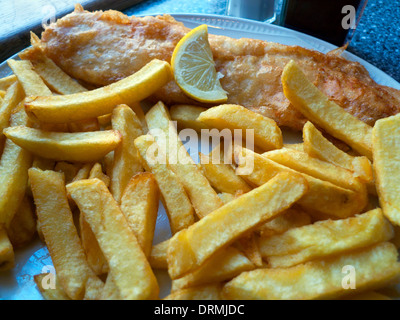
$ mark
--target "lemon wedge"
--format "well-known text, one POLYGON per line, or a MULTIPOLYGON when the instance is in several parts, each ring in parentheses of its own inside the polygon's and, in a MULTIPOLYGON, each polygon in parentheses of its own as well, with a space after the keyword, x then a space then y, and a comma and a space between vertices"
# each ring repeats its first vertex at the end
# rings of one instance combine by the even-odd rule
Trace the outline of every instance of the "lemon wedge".
POLYGON ((228 96, 221 86, 215 67, 211 49, 208 40, 208 32, 207 25, 200 25, 188 33, 179 41, 174 50, 172 57, 171 64, 176 82, 181 89, 190 97, 198 101, 208 103, 214 103, 225 102, 228 96))

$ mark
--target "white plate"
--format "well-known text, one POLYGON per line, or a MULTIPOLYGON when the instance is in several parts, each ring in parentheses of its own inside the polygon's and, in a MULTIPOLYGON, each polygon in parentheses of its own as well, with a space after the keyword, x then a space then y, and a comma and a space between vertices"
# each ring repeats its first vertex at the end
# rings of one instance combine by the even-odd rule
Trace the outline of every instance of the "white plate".
MULTIPOLYGON (((187 27, 192 28, 200 24, 205 24, 209 25, 209 33, 223 35, 235 38, 252 38, 270 41, 288 45, 299 45, 310 49, 314 49, 325 53, 336 48, 336 46, 310 36, 292 30, 277 26, 251 20, 214 15, 192 14, 173 14, 172 16, 177 20, 183 22, 187 27)), ((42 272, 43 267, 52 265, 51 259, 47 250, 44 244, 37 240, 26 248, 16 252, 16 267, 11 271, 0 273, 0 299, 14 300, 31 299, 43 299, 37 288, 33 280, 34 275, 42 272)), ((343 54, 347 59, 359 62, 365 66, 374 80, 380 84, 400 89, 400 84, 382 71, 365 61, 350 53, 346 52, 343 54)), ((157 222, 154 244, 166 239, 170 236, 168 221, 164 210, 160 203, 160 210, 157 222)), ((170 284, 168 276, 165 272, 157 272, 161 290, 161 297, 165 296, 170 291, 170 284)), ((0 66, 0 78, 8 75, 12 72, 4 61, 0 66)), ((197 146, 191 145, 189 150, 190 154, 197 160, 197 146)), ((286 139, 292 141, 299 137, 289 137, 285 136, 286 139)), ((17 58, 17 54, 15 56, 11 58, 17 58)))

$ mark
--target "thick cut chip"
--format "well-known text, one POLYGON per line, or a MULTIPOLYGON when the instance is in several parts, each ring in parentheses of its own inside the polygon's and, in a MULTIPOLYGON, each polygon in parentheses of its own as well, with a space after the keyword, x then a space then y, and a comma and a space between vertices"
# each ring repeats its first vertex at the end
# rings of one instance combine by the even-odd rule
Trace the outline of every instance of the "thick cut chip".
POLYGON ((211 186, 206 177, 202 174, 201 170, 194 162, 188 153, 178 135, 176 129, 170 121, 170 116, 166 107, 162 102, 159 102, 150 109, 146 115, 146 120, 151 134, 155 137, 157 144, 166 155, 166 161, 179 180, 182 184, 188 194, 196 213, 199 218, 202 218, 211 212, 224 205, 215 191, 211 186))
POLYGON ((96 178, 104 182, 104 183, 108 188, 110 184, 110 179, 107 175, 103 173, 102 167, 100 163, 95 163, 90 171, 89 178, 89 179, 93 179, 96 178))
POLYGON ((40 292, 45 300, 72 300, 68 296, 64 291, 58 281, 56 275, 49 273, 45 273, 43 274, 39 274, 34 276, 34 280, 40 292))
POLYGON ((13 247, 7 235, 7 231, 2 227, 0 227, 0 271, 3 271, 13 269, 15 260, 13 247))
POLYGON ((0 90, 6 91, 9 87, 17 81, 17 78, 14 74, 3 78, 0 78, 0 90))
POLYGON ((93 272, 88 265, 73 219, 72 213, 69 206, 65 186, 64 177, 62 173, 51 171, 44 171, 32 168, 29 172, 30 181, 41 229, 59 280, 66 294, 72 299, 83 299, 93 287, 97 288, 102 286, 102 282, 93 272))
POLYGON ((0 104, 0 142, 4 144, 4 139, 3 130, 9 126, 10 118, 12 112, 22 100, 25 96, 24 91, 22 87, 19 83, 20 82, 16 82, 11 85, 7 91, 2 104, 0 104))
POLYGON ((121 137, 119 133, 114 130, 90 132, 74 133, 49 132, 24 126, 17 126, 8 128, 3 131, 6 137, 22 148, 38 156, 59 161, 84 162, 91 162, 100 159, 119 145, 121 141, 121 137))
POLYGON ((212 186, 219 191, 225 193, 236 194, 236 192, 246 193, 252 189, 242 178, 238 176, 233 168, 230 164, 220 163, 213 163, 212 157, 199 153, 200 160, 200 164, 202 168, 204 174, 209 181, 212 186))
POLYGON ((366 156, 372 160, 372 127, 361 121, 330 100, 313 84, 307 78, 293 60, 286 65, 282 74, 282 82, 284 94, 295 108, 301 112, 308 119, 334 137, 346 143, 362 155, 366 156))
POLYGON ((311 224, 311 219, 310 215, 300 208, 296 207, 296 208, 292 207, 285 212, 281 215, 274 219, 262 225, 258 230, 261 237, 269 237, 277 234, 281 234, 293 228, 301 227, 307 225, 311 224))
POLYGON ((97 119, 99 124, 102 129, 106 129, 110 127, 111 127, 111 123, 112 113, 100 116, 97 117, 97 119))
POLYGON ((230 193, 219 193, 218 195, 223 202, 225 204, 229 203, 229 202, 234 200, 235 199, 235 195, 230 193))
POLYGON ((133 110, 137 117, 140 121, 142 125, 143 134, 148 132, 148 129, 146 121, 144 112, 140 102, 134 102, 130 104, 129 107, 133 110))
POLYGON ((328 181, 343 188, 354 190, 354 191, 366 193, 366 187, 359 179, 355 178, 351 172, 335 165, 314 158, 303 152, 289 149, 282 149, 280 150, 275 150, 262 154, 267 158, 280 164, 302 173, 312 176, 321 180, 328 181))
POLYGON ((135 145, 139 153, 143 165, 145 169, 153 174, 156 180, 161 193, 162 201, 168 217, 172 234, 186 228, 194 223, 194 211, 191 203, 181 183, 173 172, 169 168, 165 162, 155 160, 159 156, 163 158, 162 153, 153 137, 149 135, 139 137, 135 141, 135 145))
MULTIPOLYGON (((28 170, 32 163, 32 157, 29 152, 21 148, 9 139, 7 139, 5 145, 3 153, 0 162, 0 224, 5 224, 6 228, 8 228, 25 195, 28 182, 28 170)), ((25 125, 30 124, 26 114, 23 109, 22 109, 12 115, 10 122, 11 126, 25 125)))
POLYGON ((211 108, 201 113, 197 120, 210 127, 222 130, 227 128, 233 131, 235 129, 241 129, 244 135, 247 130, 254 130, 254 144, 261 149, 265 151, 269 150, 282 148, 283 144, 282 132, 275 121, 245 108, 239 105, 226 104, 211 108))
POLYGON ((26 101, 25 106, 29 116, 42 122, 55 123, 62 123, 94 118, 103 115, 111 113, 114 108, 120 104, 131 104, 142 100, 149 96, 171 80, 172 75, 170 66, 167 62, 154 59, 137 72, 126 78, 104 87, 90 91, 68 95, 64 95, 45 97, 32 97, 26 101))
POLYGON ((107 278, 105 284, 104 289, 101 294, 100 299, 101 300, 120 300, 122 299, 118 288, 115 283, 111 274, 109 273, 107 276, 107 278))
POLYGON ((150 255, 148 259, 150 264, 152 268, 157 269, 167 269, 168 267, 167 258, 167 254, 169 242, 169 240, 164 241, 152 246, 151 254, 150 255))
POLYGON ((250 300, 254 299, 269 300, 329 299, 338 298, 349 293, 352 282, 355 287, 351 292, 356 293, 382 287, 394 280, 400 275, 400 264, 397 260, 398 253, 393 244, 386 242, 355 252, 323 260, 310 262, 289 268, 265 269, 259 269, 243 273, 226 284, 223 289, 223 299, 241 299, 250 300))
POLYGON ((91 170, 93 166, 93 164, 91 163, 86 163, 80 168, 76 175, 72 180, 72 182, 77 181, 84 179, 86 179, 89 177, 91 170))
POLYGON ((207 110, 206 108, 198 106, 190 105, 175 105, 170 108, 170 114, 172 120, 177 122, 178 128, 180 130, 189 128, 193 129, 200 133, 202 129, 208 129, 207 125, 197 120, 198 116, 203 112, 207 110))
POLYGON ((192 287, 176 291, 164 298, 164 300, 221 300, 221 295, 222 285, 218 283, 216 284, 209 284, 201 286, 196 287, 192 287))
POLYGON ((31 62, 22 60, 23 61, 16 61, 10 58, 7 62, 9 66, 17 77, 23 88, 27 97, 40 95, 41 96, 51 96, 52 94, 51 90, 49 89, 37 73, 33 70, 33 66, 31 62))
POLYGON ((168 271, 171 278, 176 279, 198 268, 217 251, 227 246, 242 236, 248 231, 255 229, 262 223, 272 219, 277 216, 301 198, 308 190, 307 182, 299 174, 283 173, 278 175, 267 183, 243 195, 232 201, 208 215, 188 228, 179 232, 171 238, 168 248, 168 271))
POLYGON ((109 271, 121 295, 121 298, 129 300, 136 299, 154 299, 158 297, 159 291, 157 281, 147 260, 116 201, 115 201, 105 185, 100 179, 89 179, 75 182, 67 185, 67 189, 72 198, 78 206, 85 219, 89 224, 104 254, 109 266, 109 271))
POLYGON ((304 153, 304 143, 292 143, 294 144, 287 143, 289 144, 285 144, 284 143, 283 148, 291 149, 299 151, 303 151, 304 153))
POLYGON ((128 184, 122 196, 120 206, 122 211, 126 218, 129 225, 136 236, 138 242, 146 256, 149 257, 151 252, 158 211, 159 199, 159 190, 155 179, 152 173, 146 172, 134 175, 128 184))
POLYGON ((79 214, 79 225, 80 235, 82 246, 86 255, 88 264, 95 273, 95 274, 100 275, 107 273, 109 271, 107 262, 95 236, 89 225, 86 221, 83 214, 79 214))
MULTIPOLYGON (((299 204, 309 212, 318 217, 320 213, 332 217, 341 218, 345 218, 362 212, 367 204, 367 192, 357 192, 337 186, 327 181, 323 181, 303 173, 300 174, 307 180, 309 187, 309 192, 303 198, 299 200, 299 204)), ((237 162, 239 171, 243 167, 247 167, 246 159, 253 159, 253 170, 248 174, 240 174, 245 180, 256 185, 262 185, 279 173, 284 172, 290 172, 294 173, 298 172, 294 170, 270 160, 263 156, 255 153, 248 149, 237 146, 235 148, 235 158, 237 162)))
POLYGON ((395 225, 400 226, 400 186, 399 182, 400 162, 400 116, 395 116, 384 119, 378 120, 374 126, 373 135, 373 145, 374 167, 376 175, 376 181, 380 204, 386 217, 395 225))
POLYGON ((37 168, 43 170, 52 170, 55 168, 56 162, 52 160, 36 156, 33 160, 32 165, 33 168, 37 168))
POLYGON ((371 246, 380 242, 388 241, 393 238, 394 232, 392 227, 388 220, 383 216, 381 209, 376 209, 366 213, 350 218, 339 220, 326 220, 314 223, 314 224, 292 229, 280 235, 273 236, 268 238, 262 237, 259 242, 260 250, 270 267, 288 267, 305 262, 359 249, 365 247, 371 246))
POLYGON ((142 125, 139 119, 129 106, 125 105, 121 105, 114 109, 112 116, 112 126, 113 130, 118 130, 121 135, 121 142, 118 147, 114 150, 114 158, 111 179, 111 184, 110 189, 116 201, 120 202, 123 193, 131 178, 137 173, 143 171, 142 165, 134 143, 135 139, 143 134, 142 125))
POLYGON ((207 261, 205 262, 203 266, 191 273, 181 278, 177 279, 172 282, 172 292, 190 287, 213 283, 226 281, 231 279, 243 272, 251 270, 255 268, 254 264, 244 255, 238 250, 233 247, 229 247, 217 253, 207 261))
POLYGON ((65 181, 66 184, 70 183, 77 174, 80 169, 81 165, 79 164, 66 162, 64 161, 59 161, 61 162, 57 162, 54 168, 54 171, 64 173, 65 181))
MULTIPOLYGON (((92 119, 82 120, 74 122, 68 123, 66 123, 69 132, 85 132, 98 131, 100 130, 100 126, 98 121, 96 117, 92 119)), ((41 124, 41 127, 45 125, 48 126, 52 126, 63 125, 61 124, 41 124)))
POLYGON ((373 181, 373 175, 371 163, 366 156, 356 157, 352 156, 336 147, 336 146, 323 136, 321 132, 310 122, 307 122, 303 128, 304 151, 311 156, 330 163, 348 170, 352 171, 355 177, 358 177, 368 183, 373 181))
POLYGON ((69 132, 68 124, 66 123, 59 124, 43 123, 33 123, 32 127, 36 129, 40 129, 45 131, 60 132, 69 132))
POLYGON ((239 239, 234 243, 234 246, 243 253, 244 253, 247 258, 257 267, 261 267, 263 264, 263 262, 261 254, 258 243, 258 234, 254 232, 245 235, 239 239))
POLYGON ((32 64, 34 69, 40 76, 44 81, 50 89, 60 94, 69 94, 87 91, 87 89, 85 88, 59 68, 51 59, 46 56, 38 45, 39 45, 40 40, 35 34, 31 33, 31 42, 33 46, 19 54, 20 58, 25 60, 29 60, 32 64))
POLYGON ((26 194, 12 220, 7 232, 10 240, 14 248, 22 247, 30 243, 34 236, 36 232, 36 219, 34 211, 34 207, 31 199, 26 194))

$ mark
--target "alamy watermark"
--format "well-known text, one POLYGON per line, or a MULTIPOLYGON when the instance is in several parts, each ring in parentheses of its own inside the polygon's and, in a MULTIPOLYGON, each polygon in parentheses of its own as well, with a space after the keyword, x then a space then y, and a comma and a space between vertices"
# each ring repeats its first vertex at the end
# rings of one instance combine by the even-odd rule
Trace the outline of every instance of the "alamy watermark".
POLYGON ((189 128, 182 130, 177 134, 175 121, 170 121, 169 125, 168 132, 160 129, 150 129, 149 134, 153 137, 154 143, 147 149, 146 158, 151 165, 160 164, 164 164, 173 165, 178 164, 185 165, 193 162, 187 155, 187 150, 186 145, 190 146, 194 146, 195 150, 200 144, 200 151, 203 153, 208 153, 212 150, 209 157, 199 161, 202 164, 236 164, 236 173, 239 175, 247 175, 252 173, 254 168, 254 153, 242 151, 244 148, 254 151, 254 129, 236 129, 232 130, 226 129, 221 130, 215 129, 202 129, 200 135, 194 130, 189 128), (177 143, 178 139, 185 142, 184 146, 177 143))
POLYGON ((56 289, 56 272, 54 267, 50 265, 47 265, 42 268, 42 274, 47 274, 42 278, 41 283, 41 285, 44 290, 52 289, 56 289))
POLYGON ((350 5, 344 5, 341 12, 345 15, 342 20, 342 28, 346 30, 353 29, 353 31, 356 27, 356 9, 354 6, 350 5))
POLYGON ((41 10, 41 12, 43 15, 42 22, 42 26, 44 29, 48 27, 50 24, 55 22, 56 20, 56 13, 57 13, 56 9, 53 5, 47 4, 49 5, 44 5, 41 10))
POLYGON ((345 275, 342 279, 342 288, 346 290, 353 289, 353 290, 356 289, 356 270, 354 266, 350 265, 347 265, 342 268, 342 274, 346 274, 345 275))

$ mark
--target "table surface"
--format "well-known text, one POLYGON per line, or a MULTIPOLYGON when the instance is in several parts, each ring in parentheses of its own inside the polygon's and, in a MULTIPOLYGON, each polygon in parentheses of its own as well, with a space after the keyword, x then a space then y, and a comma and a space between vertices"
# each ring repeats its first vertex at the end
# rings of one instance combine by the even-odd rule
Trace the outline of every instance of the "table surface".
MULTIPOLYGON (((184 13, 225 14, 227 0, 104 0, 87 0, 83 1, 71 0, 37 0, 33 1, 21 0, 0 0, 0 4, 3 9, 0 13, 0 21, 2 21, 0 28, 0 62, 29 45, 29 30, 34 30, 40 34, 42 23, 47 23, 51 14, 56 12, 56 18, 60 17, 73 10, 74 3, 82 3, 87 10, 105 9, 115 9, 120 10, 129 15, 138 15, 172 13, 184 13)), ((374 65, 400 82, 400 0, 369 0, 354 36, 348 48, 349 51, 374 65)))

